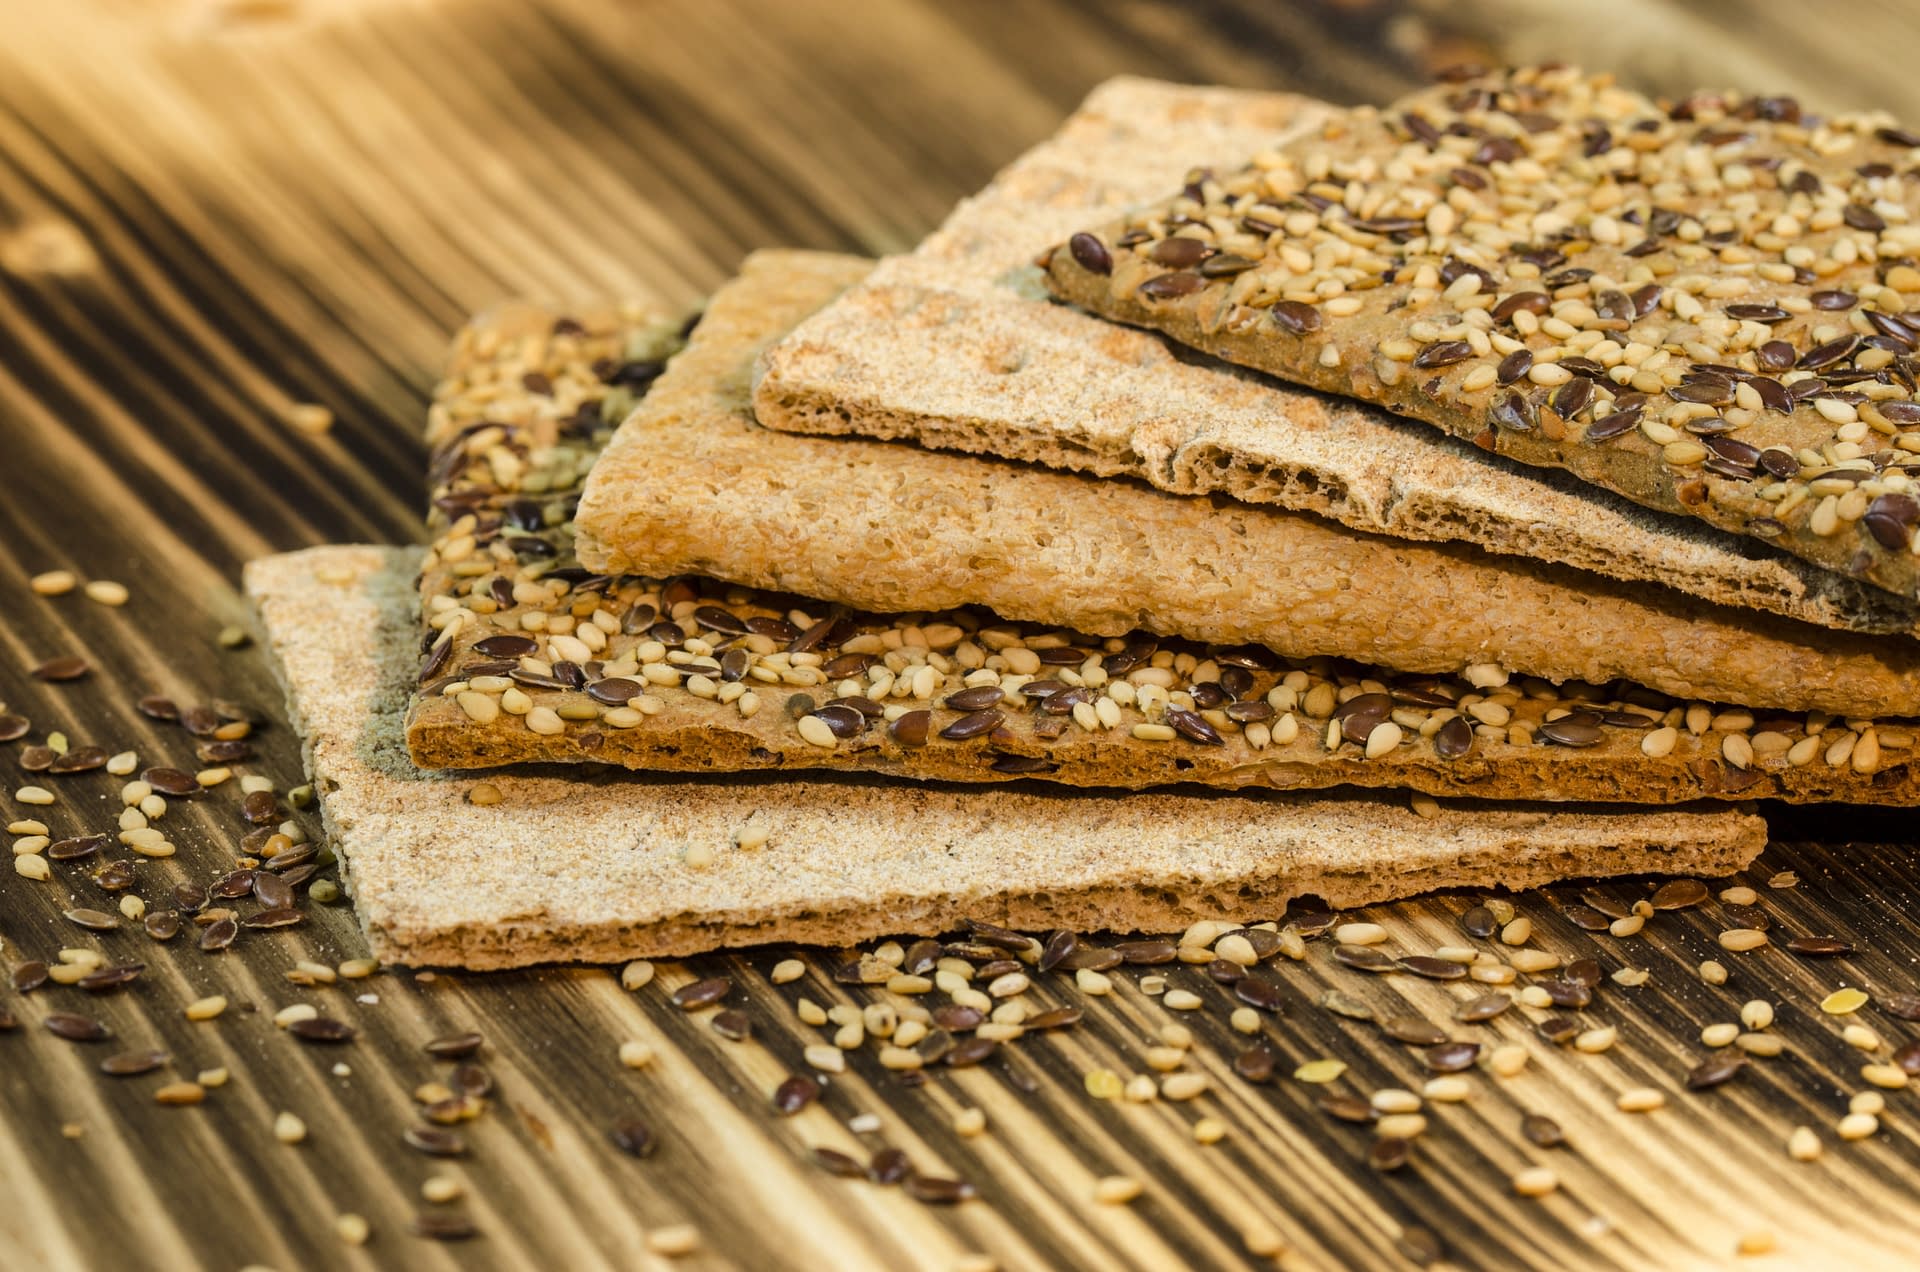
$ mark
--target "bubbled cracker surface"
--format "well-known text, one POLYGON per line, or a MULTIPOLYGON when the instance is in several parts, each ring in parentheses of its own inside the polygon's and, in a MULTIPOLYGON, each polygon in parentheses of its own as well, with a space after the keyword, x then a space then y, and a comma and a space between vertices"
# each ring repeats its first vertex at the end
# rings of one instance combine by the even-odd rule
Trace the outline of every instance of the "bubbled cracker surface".
POLYGON ((1498 553, 1556 561, 1622 579, 1652 581, 1726 605, 1753 607, 1832 627, 1912 634, 1920 630, 1920 609, 1885 592, 1784 556, 1752 550, 1711 527, 1644 509, 1559 473, 1521 469, 1367 405, 1292 388, 1196 354, 1176 354, 1157 336, 1030 300, 1044 293, 1033 259, 1069 234, 1167 194, 1193 166, 1238 167, 1252 153, 1314 128, 1331 108, 1294 96, 1188 87, 1123 77, 1098 87, 1060 132, 1019 159, 914 252, 885 262, 868 280, 772 351, 758 400, 762 422, 783 429, 898 437, 1099 474, 1131 474, 1178 493, 1224 492, 1243 501, 1316 511, 1353 527, 1414 539, 1466 541, 1498 553))
POLYGON ((1199 916, 1270 917, 1290 896, 1314 892, 1342 906, 1442 887, 1534 886, 1560 877, 1658 870, 1710 875, 1742 867, 1764 846, 1764 824, 1749 812, 1678 809, 1656 813, 1452 806, 1425 820, 1390 799, 1165 795, 1112 797, 1006 790, 974 795, 938 787, 778 780, 691 783, 537 769, 488 777, 504 798, 484 807, 467 801, 473 778, 417 770, 407 757, 401 723, 411 686, 417 549, 333 546, 253 561, 244 579, 280 665, 332 845, 375 953, 389 962, 496 968, 556 961, 613 961, 772 941, 853 942, 885 933, 941 932, 965 915, 1027 927, 1177 928, 1199 916), (772 832, 765 848, 734 850, 730 836, 756 815, 772 832), (713 865, 694 869, 682 859, 689 844, 714 849, 713 865))

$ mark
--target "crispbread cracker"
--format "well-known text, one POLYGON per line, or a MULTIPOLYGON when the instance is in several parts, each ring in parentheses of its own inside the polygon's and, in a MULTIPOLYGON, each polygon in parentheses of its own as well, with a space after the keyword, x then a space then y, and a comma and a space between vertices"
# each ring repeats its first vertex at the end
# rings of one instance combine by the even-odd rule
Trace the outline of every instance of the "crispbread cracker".
MULTIPOLYGON (((746 550, 757 553, 759 584, 791 588, 793 560, 830 564, 834 596, 871 584, 860 551, 875 536, 928 528, 916 507, 861 504, 853 490, 891 489, 898 461, 949 498, 973 490, 984 506, 1044 505, 1061 486, 1068 514, 1099 506, 1096 482, 878 444, 767 434, 744 408, 748 372, 765 342, 862 275, 867 261, 812 252, 759 253, 714 297, 691 345, 634 414, 581 516, 591 526, 601 499, 620 511, 622 531, 647 547, 649 571, 676 581, 575 576, 575 528, 564 520, 514 536, 478 573, 455 573, 480 551, 445 559, 465 522, 441 523, 421 579, 430 617, 467 609, 457 632, 443 626, 406 726, 410 756, 425 768, 471 768, 540 761, 605 761, 645 770, 709 772, 817 768, 958 781, 1043 780, 1134 789, 1176 783, 1304 789, 1350 784, 1489 798, 1674 803, 1704 797, 1915 803, 1920 789, 1911 749, 1888 745, 1875 766, 1825 763, 1831 740, 1806 744, 1804 720, 1768 721, 1765 730, 1791 746, 1818 744, 1822 762, 1791 762, 1785 749, 1740 767, 1725 761, 1728 731, 1686 731, 1684 713, 1601 695, 1477 691, 1471 683, 1285 661, 1256 651, 1170 644, 1163 656, 1169 711, 1115 699, 1095 682, 1143 659, 1137 643, 1072 636, 971 611, 886 618, 848 612, 817 640, 806 635, 831 607, 683 577, 713 568, 739 579, 746 550), (1397 694, 1402 743, 1370 753, 1363 721, 1384 722, 1386 699, 1348 696, 1369 680, 1397 694), (991 698, 1000 725, 963 741, 942 734, 967 722, 956 694, 991 698), (1346 697, 1337 747, 1326 743, 1336 693, 1346 697), (590 650, 550 638, 560 624, 597 642, 590 650), (584 687, 554 677, 572 659, 584 687), (800 644, 816 665, 782 662, 800 644), (500 658, 504 637, 525 657, 500 658), (845 545, 829 536, 854 521, 845 545), (1561 745, 1535 745, 1537 729, 1561 745)), ((470 325, 435 409, 443 443, 476 416, 510 439, 553 435, 541 413, 573 414, 582 390, 600 388, 582 350, 655 347, 646 314, 608 319, 518 305, 470 325), (557 346, 547 334, 559 325, 585 344, 557 346), (529 338, 549 363, 526 364, 529 338), (532 373, 538 394, 512 388, 532 373)), ((489 461, 453 465, 465 478, 436 488, 436 509, 511 506, 489 461)), ((574 429, 575 460, 538 446, 516 450, 575 471, 596 443, 574 429)), ((1118 503, 1177 509, 1178 499, 1126 486, 1118 503)), ((990 518, 944 526, 969 531, 974 550, 995 544, 990 518)), ((1132 578, 1083 569, 1079 586, 1133 587, 1132 578)), ((575 487, 543 481, 540 498, 564 506, 575 487)))
POLYGON ((1176 197, 1082 231, 1051 255, 1047 280, 1057 293, 1108 317, 1151 327, 1200 350, 1313 387, 1363 398, 1525 463, 1560 468, 1650 507, 1699 519, 1912 599, 1920 585, 1920 310, 1920 223, 1909 167, 1920 137, 1875 113, 1815 118, 1790 98, 1697 94, 1672 107, 1564 65, 1478 73, 1424 90, 1381 110, 1361 106, 1190 182, 1176 197))
POLYGON ((847 943, 887 933, 940 933, 967 916, 1029 928, 1178 929, 1197 917, 1271 918, 1290 896, 1312 893, 1346 906, 1442 887, 1534 886, 1570 875, 1662 871, 1715 875, 1745 866, 1765 844, 1764 823, 1750 812, 1691 808, 1656 813, 1448 806, 1426 819, 1388 798, 1157 794, 1117 797, 1011 789, 983 793, 909 784, 782 780, 671 782, 618 772, 586 777, 578 769, 487 775, 502 801, 472 804, 473 777, 420 771, 407 759, 400 726, 413 679, 415 549, 334 546, 255 560, 244 578, 288 687, 290 719, 302 737, 328 834, 375 954, 387 962, 489 969, 558 961, 614 961, 773 941, 847 943), (732 836, 752 822, 770 833, 757 851, 732 847, 732 836), (693 845, 715 851, 706 867, 684 860, 693 845))
POLYGON ((643 573, 682 568, 882 611, 982 602, 1006 618, 1061 624, 1106 637, 1141 627, 1218 643, 1256 642, 1290 657, 1339 656, 1411 673, 1452 674, 1483 661, 1557 682, 1626 680, 1677 697, 1868 717, 1920 713, 1920 645, 1822 631, 1524 561, 1492 557, 1460 544, 1418 544, 1355 534, 1310 515, 1164 495, 1132 485, 877 444, 799 447, 762 432, 743 442, 744 376, 733 342, 773 340, 800 312, 804 272, 791 254, 766 254, 747 265, 749 284, 769 290, 761 305, 735 305, 726 345, 699 340, 669 370, 591 470, 578 517, 583 558, 599 570, 643 573))
POLYGON ((1030 262, 1068 234, 1176 189, 1192 165, 1237 166, 1262 147, 1317 123, 1329 108, 1287 95, 1186 87, 1124 77, 1099 86, 1055 136, 1021 157, 913 253, 885 261, 871 278, 773 352, 758 403, 762 422, 778 428, 902 438, 1100 474, 1130 474, 1179 493, 1217 493, 1319 513, 1353 527, 1411 539, 1467 541, 1498 553, 1555 561, 1624 580, 1652 582, 1723 604, 1765 610, 1823 626, 1881 633, 1920 633, 1920 608, 1876 588, 1736 539, 1693 520, 1653 512, 1555 471, 1514 466, 1370 406, 1293 388, 1067 309, 1025 303, 1042 289, 1030 262))

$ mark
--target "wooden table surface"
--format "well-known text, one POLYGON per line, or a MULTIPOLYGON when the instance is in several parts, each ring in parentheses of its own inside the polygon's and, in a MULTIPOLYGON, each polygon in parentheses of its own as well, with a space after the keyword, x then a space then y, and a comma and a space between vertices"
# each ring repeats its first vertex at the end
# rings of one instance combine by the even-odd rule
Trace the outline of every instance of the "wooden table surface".
MULTIPOLYGON (((805 951, 806 979, 774 987, 775 949, 667 965, 638 993, 597 968, 486 976, 403 972, 307 989, 284 976, 300 958, 333 965, 364 952, 348 906, 312 904, 304 927, 246 935, 228 954, 74 926, 61 911, 116 905, 81 866, 59 865, 51 883, 0 873, 0 959, 11 969, 77 946, 147 970, 114 995, 55 985, 0 997, 19 1027, 0 1036, 0 1268, 855 1268, 1062 1267, 1474 1267, 1910 1267, 1920 1230, 1920 1126, 1909 1091, 1889 1091, 1880 1132, 1854 1144, 1834 1134, 1867 1057, 1840 1036, 1849 1020, 1900 1046, 1920 1032, 1885 1009, 1890 994, 1920 990, 1920 880, 1903 815, 1775 810, 1777 843, 1748 878, 1776 929, 1848 939, 1859 952, 1837 960, 1719 951, 1714 935, 1734 921, 1720 903, 1658 914, 1638 938, 1588 934, 1562 913, 1579 889, 1515 898, 1548 949, 1652 973, 1635 989, 1604 983, 1582 1023, 1619 1028, 1614 1049, 1592 1056, 1540 1042, 1522 1008, 1486 1025, 1451 1024, 1461 988, 1336 966, 1325 941, 1271 969, 1288 1001, 1262 1024, 1278 1075, 1263 1086, 1233 1076, 1232 998, 1193 967, 1159 969, 1204 997, 1186 1067, 1214 1080, 1198 1101, 1132 1104, 1089 1097, 1089 1070, 1137 1074, 1171 1013, 1123 970, 1114 996, 1089 999, 1047 976, 1035 996, 1086 1007, 1082 1026, 1007 1046, 995 1062, 907 1086, 865 1047, 814 1108, 777 1120, 768 1094, 823 1034, 795 1018, 796 999, 862 1003, 885 995, 831 982, 835 951, 805 951), (1369 1133, 1318 1111, 1320 1094, 1422 1084, 1417 1052, 1316 1003, 1327 988, 1482 1042, 1523 1042, 1533 1061, 1514 1079, 1473 1074, 1468 1102, 1433 1106, 1410 1165, 1389 1174, 1368 1166, 1369 1133), (421 1044, 469 1028, 497 1087, 462 1159, 439 1161, 404 1145, 414 1087, 450 1074, 421 1044), (1785 1051, 1710 1092, 1682 1091, 1703 1023, 1733 1019, 1752 997, 1775 1002, 1785 1051), (899 1146, 922 1171, 967 1179, 980 1199, 942 1208, 814 1165, 821 1144, 859 1154, 899 1146), (666 1000, 674 985, 729 975, 755 1036, 732 1043, 666 1000), (307 1002, 361 1030, 343 1047, 303 1046, 270 1017, 307 1002), (231 1073, 197 1108, 157 1104, 157 1088, 217 1066, 231 1073), (52 1010, 98 1015, 116 1040, 70 1044, 40 1027, 52 1010), (152 1047, 172 1053, 162 1072, 114 1079, 96 1071, 105 1055, 152 1047), (409 1234, 418 1213, 465 1216, 479 1235, 455 1246, 409 1234), (607 1131, 632 1117, 651 1125, 659 1147, 642 1161, 618 1153, 607 1131), (1548 1113, 1567 1129, 1564 1147, 1536 1148, 1519 1131, 1526 1112, 1548 1113), (1562 1186, 1541 1200, 1514 1195, 1511 1175, 1544 1162, 1562 1186), (1847 1019, 1815 1006, 1837 986, 1862 985, 1874 1001, 1847 1019), (1145 1191, 1124 1207, 1094 1202, 1095 1179, 1133 1176, 1145 1191), (1330 1088, 1292 1080, 1295 1065, 1326 1057, 1351 1066, 1330 1088), (1669 1092, 1663 1111, 1620 1113, 1615 1095, 1640 1084, 1669 1092), (1803 1165, 1784 1150, 1794 1126, 1814 1127, 1826 1153, 1803 1165), (187 1021, 182 1004, 215 993, 232 1004, 216 1021, 187 1021), (465 1185, 451 1204, 421 1200, 431 1174, 465 1185), (615 1059, 631 1039, 657 1052, 643 1070, 615 1059), (369 1221, 364 1247, 337 1234, 344 1213, 369 1221), (275 1139, 281 1111, 304 1120, 303 1143, 275 1139), (984 1136, 954 1129, 963 1108, 985 1111, 984 1136), (699 1249, 672 1256, 675 1226, 692 1225, 699 1249), (1732 969, 1723 987, 1695 971, 1710 956, 1732 969), (1220 1143, 1195 1142, 1203 1118, 1224 1125, 1220 1143)), ((1105 77, 1122 71, 1381 101, 1449 61, 1577 57, 1658 91, 1708 84, 1795 91, 1821 109, 1881 105, 1920 121, 1920 89, 1903 62, 1920 20, 1905 4, 1850 4, 1845 23, 1813 5, 1448 3, 803 2, 67 0, 10 6, 0 52, 0 696, 34 731, 0 747, 0 813, 45 817, 56 836, 112 827, 120 779, 101 773, 34 779, 16 770, 46 733, 195 769, 190 737, 135 710, 142 694, 277 703, 265 655, 215 640, 247 615, 234 585, 246 558, 306 544, 415 538, 423 457, 415 434, 450 331, 503 296, 697 298, 753 247, 786 244, 881 253, 906 248, 1105 77), (127 585, 125 607, 33 595, 28 576, 52 568, 127 585), (92 661, 87 679, 43 684, 26 669, 69 652, 92 661), (324 403, 338 420, 323 438, 285 425, 289 404, 324 403), (29 779, 54 786, 57 805, 22 809, 9 797, 29 779)), ((177 857, 139 862, 131 892, 159 910, 176 882, 219 877, 239 851, 232 786, 168 817, 177 857)), ((1457 943, 1470 896, 1439 896, 1370 912, 1408 952, 1457 943)), ((299 783, 296 739, 269 723, 239 771, 299 783)))

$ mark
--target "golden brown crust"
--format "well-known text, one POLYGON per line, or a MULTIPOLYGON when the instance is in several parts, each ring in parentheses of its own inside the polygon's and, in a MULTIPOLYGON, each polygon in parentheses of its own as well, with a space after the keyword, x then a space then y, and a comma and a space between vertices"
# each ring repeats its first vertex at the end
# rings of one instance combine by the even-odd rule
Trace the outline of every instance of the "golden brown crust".
POLYGON ((1714 876, 1744 867, 1764 846, 1765 825, 1748 811, 1672 809, 1657 812, 1445 806, 1422 818, 1393 798, 1153 794, 1120 798, 1021 787, 983 795, 934 786, 824 780, 686 782, 636 775, 533 772, 485 775, 500 802, 473 803, 474 776, 421 772, 406 757, 401 717, 411 691, 417 549, 334 547, 287 554, 250 563, 245 579, 278 659, 330 839, 375 955, 389 963, 487 968, 687 955, 720 946, 775 942, 847 943, 890 934, 949 932, 968 916, 1035 930, 1061 926, 1174 931, 1199 918, 1272 919, 1290 897, 1312 892, 1344 907, 1441 887, 1530 887, 1573 875, 1667 871, 1714 876), (737 833, 755 825, 769 834, 757 851, 734 846, 737 833))

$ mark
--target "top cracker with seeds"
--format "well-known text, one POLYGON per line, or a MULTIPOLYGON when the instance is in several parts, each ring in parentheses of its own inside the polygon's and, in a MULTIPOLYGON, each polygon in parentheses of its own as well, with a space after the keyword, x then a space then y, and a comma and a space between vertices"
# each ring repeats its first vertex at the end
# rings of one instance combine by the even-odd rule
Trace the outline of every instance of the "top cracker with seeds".
POLYGON ((1209 353, 1319 388, 1375 401, 1526 463, 1559 467, 1649 506, 1696 517, 1908 597, 1920 586, 1919 402, 1916 398, 1920 235, 1911 159, 1920 139, 1877 116, 1812 117, 1790 99, 1697 96, 1670 108, 1565 67, 1458 78, 1381 111, 1358 108, 1224 176, 1197 170, 1177 198, 1068 240, 1046 263, 1054 292, 1108 317, 1150 327, 1209 353))

